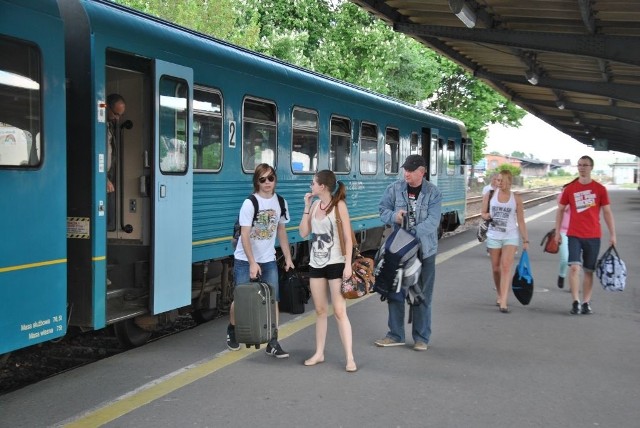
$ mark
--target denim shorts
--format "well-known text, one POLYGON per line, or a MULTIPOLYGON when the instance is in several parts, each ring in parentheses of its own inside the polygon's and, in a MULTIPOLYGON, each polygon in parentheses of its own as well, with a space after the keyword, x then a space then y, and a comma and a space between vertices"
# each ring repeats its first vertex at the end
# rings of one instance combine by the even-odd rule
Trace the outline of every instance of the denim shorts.
POLYGON ((516 247, 520 245, 520 240, 519 238, 507 239, 495 239, 487 238, 486 245, 488 249, 500 249, 505 246, 508 245, 516 246, 516 247))
POLYGON ((345 267, 345 263, 336 263, 327 265, 321 268, 316 268, 309 266, 309 278, 326 278, 327 280, 340 279, 342 278, 343 272, 345 267))
POLYGON ((582 265, 585 271, 594 271, 597 260, 600 247, 600 238, 581 238, 570 236, 568 238, 568 246, 569 250, 568 263, 570 265, 582 265))
MULTIPOLYGON (((261 269, 261 281, 270 285, 274 291, 276 301, 279 301, 279 288, 278 269, 276 261, 271 261, 273 262, 258 263, 261 269)), ((250 266, 248 261, 234 259, 234 277, 236 285, 250 282, 250 266)))

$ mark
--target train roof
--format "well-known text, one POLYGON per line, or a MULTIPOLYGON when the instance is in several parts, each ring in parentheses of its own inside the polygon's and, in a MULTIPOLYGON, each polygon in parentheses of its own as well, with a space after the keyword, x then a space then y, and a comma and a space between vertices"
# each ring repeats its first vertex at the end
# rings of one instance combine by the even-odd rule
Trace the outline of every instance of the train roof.
POLYGON ((436 120, 442 127, 454 127, 465 132, 464 124, 459 120, 437 112, 415 106, 405 102, 311 70, 300 67, 195 31, 128 7, 105 0, 81 0, 90 19, 92 29, 109 35, 115 31, 124 34, 134 34, 149 37, 149 41, 160 42, 164 46, 178 45, 182 54, 192 53, 195 58, 201 57, 204 53, 214 51, 225 58, 226 68, 248 71, 249 70, 263 77, 268 77, 280 82, 285 82, 292 86, 317 87, 317 92, 342 98, 347 95, 354 99, 363 98, 369 104, 388 110, 390 105, 401 110, 403 114, 419 118, 428 115, 431 121, 436 120), (164 30, 158 32, 160 26, 164 30))

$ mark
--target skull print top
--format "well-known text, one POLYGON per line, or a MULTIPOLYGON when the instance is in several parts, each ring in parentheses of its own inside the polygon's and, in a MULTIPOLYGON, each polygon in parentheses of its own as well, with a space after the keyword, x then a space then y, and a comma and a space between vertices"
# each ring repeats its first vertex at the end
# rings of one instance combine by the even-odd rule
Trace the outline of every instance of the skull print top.
POLYGON ((342 250, 340 245, 335 214, 336 207, 333 208, 330 213, 320 220, 316 218, 316 213, 319 207, 320 203, 315 203, 311 210, 311 227, 312 233, 311 238, 310 261, 310 265, 315 268, 321 268, 331 264, 345 263, 345 258, 342 254, 342 250))

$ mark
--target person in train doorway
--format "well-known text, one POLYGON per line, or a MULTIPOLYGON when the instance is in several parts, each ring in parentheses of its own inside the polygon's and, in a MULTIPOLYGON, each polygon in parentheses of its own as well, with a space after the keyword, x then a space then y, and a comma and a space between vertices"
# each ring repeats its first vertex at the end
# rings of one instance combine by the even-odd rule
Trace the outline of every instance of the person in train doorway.
POLYGON ((305 238, 311 234, 310 259, 309 265, 310 287, 317 317, 315 330, 316 346, 314 354, 304 362, 304 366, 312 366, 324 362, 324 352, 328 322, 328 288, 346 358, 346 372, 357 372, 352 346, 352 328, 347 312, 346 301, 341 293, 342 280, 351 278, 352 274, 351 264, 353 247, 351 223, 346 203, 346 186, 336 179, 335 173, 327 169, 315 173, 308 193, 304 197, 304 210, 299 226, 300 237, 305 238), (344 251, 340 244, 344 243, 344 251))
MULTIPOLYGON (((277 176, 274 168, 264 162, 256 167, 253 176, 253 193, 258 202, 258 213, 254 223, 254 206, 250 199, 245 199, 239 213, 240 235, 234 254, 234 279, 236 284, 242 284, 259 277, 273 288, 277 303, 279 300, 278 267, 276 261, 275 241, 277 235, 284 258, 284 267, 287 271, 294 268, 285 226, 289 221, 289 215, 283 215, 275 190, 277 182, 277 176)), ((234 306, 232 302, 230 309, 230 322, 228 326, 226 343, 229 350, 236 351, 240 349, 240 344, 236 341, 235 330, 234 306)), ((286 358, 290 355, 283 350, 278 341, 277 328, 274 336, 269 342, 266 348, 266 353, 277 358, 286 358)), ((276 327, 278 326, 279 312, 276 303, 276 327)), ((285 199, 285 211, 289 212, 288 205, 285 199)))
MULTIPOLYGON (((379 204, 380 219, 383 223, 397 228, 403 226, 404 216, 408 217, 408 230, 419 238, 422 263, 420 283, 425 299, 419 306, 412 307, 412 337, 414 341, 413 349, 417 351, 426 351, 430 342, 432 301, 435 278, 435 263, 438 241, 438 228, 441 216, 442 193, 437 187, 425 179, 426 163, 423 156, 415 154, 407 157, 402 165, 404 177, 391 184, 386 188, 379 204)), ((388 305, 388 324, 389 330, 385 337, 374 342, 379 348, 405 345, 405 331, 404 324, 406 303, 402 300, 387 299, 388 305)))
POLYGON ((524 208, 521 196, 511 191, 512 181, 512 173, 507 170, 499 172, 497 189, 489 200, 488 194, 483 200, 483 210, 481 217, 485 220, 491 220, 487 232, 487 247, 490 253, 493 278, 497 296, 496 304, 501 313, 509 313, 508 302, 508 297, 511 286, 511 276, 516 252, 520 244, 521 236, 523 252, 527 250, 529 245, 528 234, 524 218, 524 208))
POLYGON ((116 182, 115 177, 118 169, 114 167, 117 154, 119 134, 119 126, 120 119, 125 112, 126 107, 126 103, 123 97, 118 94, 114 93, 107 96, 107 182, 106 186, 107 196, 107 230, 115 230, 115 187, 113 183, 116 182))
POLYGON ((555 240, 560 243, 562 237, 560 232, 564 209, 569 206, 571 216, 567 233, 569 253, 568 257, 569 271, 569 284, 573 302, 569 313, 574 314, 592 314, 591 302, 593 279, 593 275, 600 247, 601 234, 600 215, 601 210, 609 232, 609 244, 615 246, 616 242, 615 224, 607 190, 603 185, 593 180, 591 176, 594 164, 593 158, 583 155, 578 161, 578 180, 569 183, 562 193, 558 206, 555 228, 556 229, 555 240), (583 303, 580 305, 580 270, 583 271, 582 293, 583 303))

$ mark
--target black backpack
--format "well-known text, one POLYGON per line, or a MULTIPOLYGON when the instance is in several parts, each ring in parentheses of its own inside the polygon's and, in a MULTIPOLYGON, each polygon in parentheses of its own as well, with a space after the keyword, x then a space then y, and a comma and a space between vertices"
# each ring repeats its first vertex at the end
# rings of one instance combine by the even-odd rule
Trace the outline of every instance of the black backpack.
MULTIPOLYGON (((231 242, 234 249, 236 248, 238 240, 240 236, 241 227, 239 223, 239 215, 233 227, 233 234, 231 242)), ((259 208, 257 199, 254 194, 252 194, 246 198, 252 201, 254 212, 252 223, 253 225, 257 219, 257 216, 259 208)), ((276 194, 281 210, 281 217, 288 219, 286 207, 284 198, 278 194, 276 194)))

